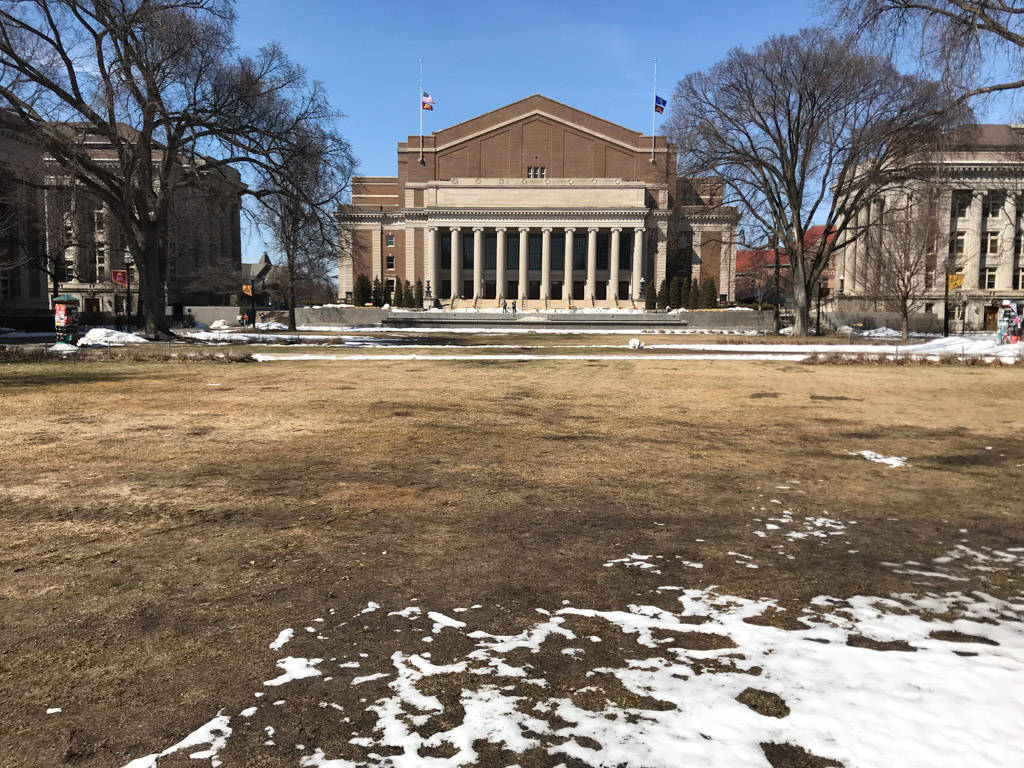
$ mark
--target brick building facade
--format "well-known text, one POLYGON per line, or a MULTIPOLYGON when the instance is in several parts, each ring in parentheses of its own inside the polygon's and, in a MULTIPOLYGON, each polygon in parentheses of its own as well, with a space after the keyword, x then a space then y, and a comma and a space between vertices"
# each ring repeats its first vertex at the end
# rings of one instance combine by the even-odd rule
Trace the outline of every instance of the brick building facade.
POLYGON ((340 209, 341 244, 338 287, 341 300, 350 299, 357 274, 386 282, 423 280, 435 298, 447 305, 460 303, 493 306, 501 298, 523 302, 532 307, 631 306, 641 300, 641 292, 675 275, 714 278, 721 301, 734 297, 736 210, 721 206, 721 192, 714 182, 676 178, 676 148, 661 136, 649 137, 539 95, 535 95, 427 136, 412 136, 397 145, 397 177, 355 177, 351 204, 340 209))

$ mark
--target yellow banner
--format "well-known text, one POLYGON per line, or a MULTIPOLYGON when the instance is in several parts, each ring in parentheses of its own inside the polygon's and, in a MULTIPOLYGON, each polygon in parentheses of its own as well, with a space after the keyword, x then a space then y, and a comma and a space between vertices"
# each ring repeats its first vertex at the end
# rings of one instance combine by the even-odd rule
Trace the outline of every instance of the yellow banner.
POLYGON ((948 290, 954 290, 963 288, 964 282, 964 275, 961 273, 953 273, 948 275, 948 290))
POLYGON ((243 294, 248 296, 252 296, 252 284, 243 284, 242 289, 243 294))

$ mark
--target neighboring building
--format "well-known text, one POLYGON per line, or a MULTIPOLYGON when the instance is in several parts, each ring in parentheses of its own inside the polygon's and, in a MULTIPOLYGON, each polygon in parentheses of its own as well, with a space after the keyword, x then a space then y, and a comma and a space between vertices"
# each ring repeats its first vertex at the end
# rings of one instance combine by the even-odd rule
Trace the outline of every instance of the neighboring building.
MULTIPOLYGON (((1024 125, 971 125, 959 129, 950 134, 941 152, 927 164, 935 171, 935 182, 939 185, 936 244, 920 275, 923 310, 942 318, 945 310, 946 269, 948 257, 950 319, 955 330, 995 330, 998 310, 1003 300, 1024 304, 1024 265, 1021 242, 1021 218, 1024 206, 1024 125)), ((873 272, 872 243, 878 240, 862 236, 853 246, 835 255, 836 283, 835 298, 842 312, 872 311, 878 308, 876 276, 873 272)), ((901 201, 895 195, 861 211, 856 225, 870 229, 884 210, 898 210, 901 201)))
POLYGON ((499 298, 520 300, 522 307, 629 306, 639 303, 642 290, 656 290, 661 281, 672 276, 714 277, 721 301, 734 298, 736 209, 723 206, 720 186, 713 181, 676 178, 676 147, 661 137, 646 136, 539 95, 535 95, 427 136, 413 136, 397 145, 398 175, 394 177, 358 177, 353 180, 352 204, 340 210, 341 242, 338 287, 339 298, 350 301, 355 277, 361 273, 391 285, 398 279, 428 283, 432 296, 450 305, 462 300, 493 307, 499 298))
POLYGON ((38 149, 5 133, 0 133, 0 326, 26 328, 39 326, 49 314, 45 273, 38 269, 43 246, 41 237, 42 197, 38 188, 26 183, 41 167, 41 154, 38 149))
MULTIPOLYGON (((775 301, 775 270, 776 252, 770 249, 765 250, 739 250, 736 254, 736 302, 741 303, 763 303, 775 301)), ((788 254, 780 251, 778 255, 779 267, 779 292, 782 305, 792 302, 791 292, 792 286, 788 254)), ((825 232, 825 227, 820 224, 807 228, 804 237, 804 249, 809 258, 815 251, 825 232)), ((820 280, 820 297, 824 299, 835 291, 835 271, 831 262, 823 272, 820 280)), ((819 292, 812 292, 810 298, 813 304, 817 299, 819 292)))
MULTIPOLYGON (((172 200, 166 263, 162 265, 168 313, 179 317, 188 305, 228 304, 237 299, 241 278, 241 238, 240 219, 242 184, 237 170, 218 167, 179 187, 172 200)), ((44 158, 47 175, 45 202, 47 253, 50 261, 61 263, 59 291, 80 298, 82 311, 119 314, 137 311, 137 274, 121 230, 113 213, 51 158, 44 158), (113 270, 128 270, 130 292, 112 282, 113 270), (130 293, 131 307, 125 307, 130 293)), ((81 138, 92 159, 116 161, 113 148, 106 139, 86 134, 81 138)), ((162 159, 162 153, 154 151, 154 164, 162 159)))

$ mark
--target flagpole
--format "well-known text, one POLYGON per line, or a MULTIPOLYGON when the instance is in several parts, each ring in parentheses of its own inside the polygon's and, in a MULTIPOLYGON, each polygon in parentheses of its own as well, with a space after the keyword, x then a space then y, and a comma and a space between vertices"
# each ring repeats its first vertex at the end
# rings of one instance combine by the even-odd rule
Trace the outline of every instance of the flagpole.
POLYGON ((422 101, 423 97, 422 78, 422 64, 423 60, 421 56, 419 59, 419 97, 418 101, 419 123, 419 162, 423 164, 423 105, 422 101))
POLYGON ((657 60, 655 57, 654 62, 653 93, 651 107, 652 105, 652 134, 651 157, 651 163, 654 164, 655 160, 655 127, 656 113, 655 106, 657 98, 657 89, 656 85, 657 73, 657 60))

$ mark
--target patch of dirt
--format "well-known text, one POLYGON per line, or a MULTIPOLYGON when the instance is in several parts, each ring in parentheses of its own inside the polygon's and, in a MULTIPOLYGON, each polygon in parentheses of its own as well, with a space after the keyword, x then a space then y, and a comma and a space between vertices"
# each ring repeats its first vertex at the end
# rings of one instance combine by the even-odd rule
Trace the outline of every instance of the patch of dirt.
POLYGON ((879 651, 891 651, 914 652, 918 650, 905 640, 883 641, 876 640, 859 634, 852 634, 848 636, 847 643, 848 646, 863 648, 879 651))
POLYGON ((671 634, 671 645, 689 650, 703 651, 736 648, 736 644, 730 637, 714 633, 698 632, 676 632, 671 634))
POLYGON ((986 637, 968 634, 953 630, 938 630, 930 633, 930 638, 942 641, 958 643, 978 643, 993 646, 997 646, 999 643, 986 637))
POLYGON ((768 717, 782 718, 790 715, 790 710, 784 699, 774 693, 755 688, 747 687, 735 699, 759 714, 768 717))
POLYGON ((814 755, 796 745, 785 743, 761 743, 761 749, 772 768, 845 768, 843 763, 814 755))

